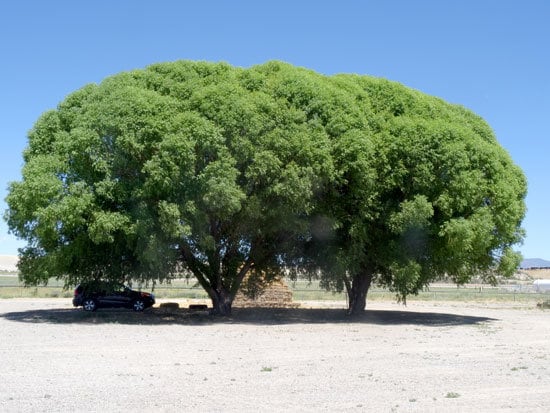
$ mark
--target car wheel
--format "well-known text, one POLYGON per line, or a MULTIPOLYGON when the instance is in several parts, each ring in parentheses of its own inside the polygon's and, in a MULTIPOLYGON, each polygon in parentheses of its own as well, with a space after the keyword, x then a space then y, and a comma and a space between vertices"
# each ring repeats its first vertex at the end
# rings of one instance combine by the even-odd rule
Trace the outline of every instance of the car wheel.
POLYGON ((83 309, 86 311, 95 311, 97 308, 97 304, 95 300, 90 298, 89 299, 85 299, 83 302, 83 309))
POLYGON ((133 302, 132 307, 134 311, 139 312, 143 311, 145 308, 145 304, 143 300, 139 299, 138 299, 133 302))

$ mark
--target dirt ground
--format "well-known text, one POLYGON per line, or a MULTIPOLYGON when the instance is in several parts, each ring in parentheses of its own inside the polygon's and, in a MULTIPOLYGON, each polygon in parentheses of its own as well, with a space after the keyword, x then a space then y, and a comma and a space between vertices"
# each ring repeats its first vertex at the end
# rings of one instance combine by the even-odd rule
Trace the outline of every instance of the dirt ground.
POLYGON ((410 302, 407 307, 389 302, 370 302, 364 316, 352 321, 343 315, 343 303, 333 303, 331 308, 307 308, 318 304, 303 303, 300 309, 235 309, 232 318, 216 319, 203 312, 179 311, 167 314, 153 308, 141 314, 123 310, 100 310, 92 314, 72 308, 68 299, 15 299, 0 301, 0 412, 71 412, 81 410, 100 412, 144 411, 163 412, 197 411, 202 412, 317 411, 444 412, 547 412, 550 405, 550 311, 504 304, 483 304, 410 302))

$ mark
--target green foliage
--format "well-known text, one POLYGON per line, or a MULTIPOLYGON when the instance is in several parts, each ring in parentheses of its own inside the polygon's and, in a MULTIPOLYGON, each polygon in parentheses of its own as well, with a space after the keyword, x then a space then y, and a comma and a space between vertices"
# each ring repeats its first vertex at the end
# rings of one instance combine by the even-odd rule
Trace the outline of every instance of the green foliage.
MULTIPOLYGON (((317 218, 312 225, 312 240, 308 252, 314 266, 321 266, 322 285, 331 289, 348 289, 360 279, 367 278, 394 291, 402 301, 410 294, 417 294, 433 280, 445 275, 452 277, 457 283, 465 283, 474 275, 482 275, 486 280, 495 283, 497 275, 511 275, 519 265, 520 255, 511 249, 524 238, 521 224, 525 211, 526 182, 523 174, 496 140, 492 132, 483 120, 465 109, 384 80, 358 76, 338 75, 338 85, 356 98, 355 104, 366 119, 362 122, 348 123, 336 136, 331 135, 336 178, 317 206, 317 218), (323 223, 323 231, 318 231, 319 222, 323 223)), ((369 281, 361 288, 369 288, 369 281)))
POLYGON ((496 269, 508 275, 517 266, 518 256, 510 249, 524 237, 520 224, 524 214, 525 178, 498 143, 484 121, 467 110, 386 80, 354 75, 325 76, 275 61, 243 70, 226 64, 181 61, 160 64, 110 77, 98 85, 88 85, 67 97, 56 109, 41 116, 30 133, 21 180, 10 184, 6 217, 10 230, 28 243, 21 251, 20 277, 28 285, 44 284, 51 276, 64 280, 67 286, 93 277, 116 280, 161 281, 186 268, 193 272, 220 312, 228 312, 233 298, 247 273, 249 290, 258 291, 266 281, 280 275, 282 267, 320 274, 324 286, 340 290, 358 276, 369 276, 404 298, 445 273, 463 283, 473 274, 483 273, 493 281, 496 269))
POLYGON ((56 110, 48 112, 39 119, 29 135, 22 181, 11 183, 6 216, 11 231, 29 243, 21 252, 21 278, 28 285, 44 283, 52 276, 60 278, 70 285, 88 278, 149 281, 163 280, 186 266, 191 269, 214 300, 230 302, 247 272, 262 274, 258 282, 279 274, 286 255, 292 250, 292 240, 304 237, 308 229, 307 214, 313 207, 313 197, 330 178, 332 171, 329 140, 323 131, 307 123, 306 115, 281 96, 287 93, 286 78, 296 76, 292 67, 275 63, 245 71, 223 64, 177 62, 154 65, 144 70, 115 75, 98 85, 89 85, 67 97, 56 110))

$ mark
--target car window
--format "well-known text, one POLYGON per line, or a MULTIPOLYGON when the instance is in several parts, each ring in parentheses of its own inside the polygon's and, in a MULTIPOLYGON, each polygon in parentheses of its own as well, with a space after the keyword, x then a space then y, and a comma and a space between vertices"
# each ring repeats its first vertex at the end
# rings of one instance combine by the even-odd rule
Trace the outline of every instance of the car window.
POLYGON ((88 293, 109 294, 117 294, 124 293, 129 288, 122 284, 114 282, 104 281, 92 281, 82 285, 81 288, 88 293))

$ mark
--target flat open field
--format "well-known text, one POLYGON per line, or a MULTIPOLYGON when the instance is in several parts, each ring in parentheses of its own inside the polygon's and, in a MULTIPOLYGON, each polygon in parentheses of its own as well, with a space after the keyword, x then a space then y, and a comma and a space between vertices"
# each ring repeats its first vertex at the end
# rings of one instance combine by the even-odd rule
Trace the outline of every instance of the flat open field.
POLYGON ((364 316, 351 321, 343 315, 343 303, 324 303, 324 308, 272 309, 235 309, 232 318, 215 319, 203 312, 194 313, 184 310, 168 314, 154 308, 140 315, 124 310, 100 310, 92 314, 71 307, 70 298, 58 299, 0 299, 0 412, 140 411, 167 412, 193 411, 206 412, 307 411, 484 412, 546 412, 550 403, 550 312, 526 304, 413 302, 406 307, 390 302, 371 302, 364 316))

